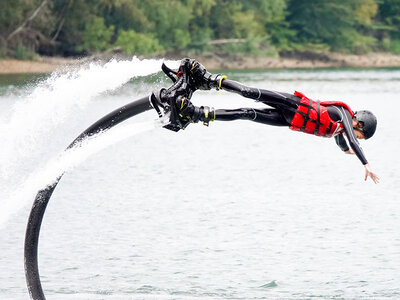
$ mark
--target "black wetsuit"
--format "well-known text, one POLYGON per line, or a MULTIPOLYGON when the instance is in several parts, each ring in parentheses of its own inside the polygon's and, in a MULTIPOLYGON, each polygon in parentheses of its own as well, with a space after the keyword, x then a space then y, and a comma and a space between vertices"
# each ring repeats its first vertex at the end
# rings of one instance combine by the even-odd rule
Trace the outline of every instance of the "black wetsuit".
MULTIPOLYGON (((217 109, 215 112, 215 120, 228 121, 242 119, 250 120, 268 125, 279 126, 290 126, 292 120, 298 105, 300 98, 296 95, 248 87, 231 80, 226 79, 222 81, 221 89, 237 93, 245 97, 253 99, 264 103, 272 108, 261 109, 247 108, 234 109, 230 110, 226 109, 217 109)), ((352 125, 352 118, 349 112, 341 106, 331 105, 327 107, 330 118, 335 121, 343 124, 344 131, 349 142, 351 148, 364 165, 368 163, 354 133, 352 125)), ((349 148, 342 133, 334 137, 337 144, 343 151, 348 151, 349 148)))

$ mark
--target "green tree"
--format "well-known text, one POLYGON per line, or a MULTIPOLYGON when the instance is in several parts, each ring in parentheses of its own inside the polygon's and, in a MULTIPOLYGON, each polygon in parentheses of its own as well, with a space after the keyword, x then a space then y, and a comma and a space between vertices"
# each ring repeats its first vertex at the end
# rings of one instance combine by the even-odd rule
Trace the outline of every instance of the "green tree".
POLYGON ((189 45, 189 49, 194 50, 197 52, 201 52, 211 48, 208 44, 213 38, 214 34, 213 30, 210 25, 210 18, 213 13, 213 9, 216 5, 216 0, 188 0, 186 4, 190 12, 190 20, 188 26, 188 32, 192 41, 189 45))
POLYGON ((384 0, 379 3, 379 7, 377 17, 376 16, 377 23, 375 26, 376 31, 376 35, 380 41, 382 46, 384 50, 394 52, 392 53, 400 54, 400 0, 384 0))
POLYGON ((227 39, 235 37, 234 28, 234 20, 233 16, 241 12, 243 7, 235 1, 221 0, 216 0, 217 4, 214 8, 211 16, 210 17, 210 25, 214 32, 214 38, 219 39, 227 39))
POLYGON ((91 52, 98 52, 106 50, 110 45, 110 41, 114 31, 114 26, 107 27, 104 23, 104 19, 100 17, 95 17, 87 24, 83 33, 83 43, 76 48, 81 51, 84 50, 91 52))
POLYGON ((367 26, 367 27, 371 26, 373 22, 373 18, 377 15, 378 9, 378 4, 373 0, 365 0, 358 2, 356 5, 355 14, 355 18, 357 21, 359 25, 367 26))
POLYGON ((54 12, 58 17, 58 21, 56 25, 58 33, 57 32, 56 41, 58 45, 58 52, 62 55, 76 55, 83 51, 80 47, 83 43, 83 37, 87 24, 91 22, 96 17, 101 16, 102 10, 100 1, 92 0, 54 0, 54 12))
MULTIPOLYGON (((365 6, 361 6, 365 3, 365 0, 324 0, 326 1, 315 0, 299 1, 291 0, 288 7, 290 12, 288 18, 291 28, 297 32, 298 41, 303 44, 311 43, 312 44, 326 44, 333 50, 341 50, 354 51, 361 45, 366 47, 373 42, 373 38, 369 38, 361 34, 358 30, 360 24, 366 25, 370 24, 369 21, 374 13, 366 8, 367 14, 365 14, 365 6)), ((368 1, 373 4, 375 1, 368 1)))
POLYGON ((236 11, 232 16, 233 23, 233 27, 232 29, 233 33, 233 37, 238 38, 247 38, 257 36, 265 36, 266 34, 265 30, 261 22, 258 21, 256 16, 254 12, 250 11, 242 12, 244 11, 236 11))
POLYGON ((131 55, 157 54, 162 53, 164 49, 160 45, 157 39, 151 34, 138 33, 133 30, 126 31, 122 30, 119 33, 118 38, 115 45, 121 47, 124 53, 131 55))
POLYGON ((31 53, 71 55, 82 54, 83 51, 105 51, 110 45, 118 44, 127 52, 144 53, 159 53, 163 51, 189 50, 199 52, 208 50, 215 51, 230 51, 246 53, 272 53, 278 51, 295 49, 316 51, 320 49, 358 53, 366 52, 379 46, 383 49, 400 53, 400 0, 219 0, 154 0, 150 1, 136 0, 15 0, 13 1, 0 1, 0 55, 15 55, 29 58, 31 53))
POLYGON ((49 36, 51 30, 48 29, 54 20, 54 18, 51 13, 51 9, 52 3, 48 0, 18 0, 14 1, 0 1, 0 54, 5 55, 9 54, 14 55, 17 53, 22 58, 26 56, 33 57, 35 51, 38 51, 42 45, 51 43, 49 36))
POLYGON ((138 32, 149 32, 153 29, 153 24, 149 21, 143 8, 148 5, 145 1, 139 0, 102 0, 101 8, 102 14, 107 24, 113 24, 117 31, 122 30, 128 30, 132 29, 138 32))
POLYGON ((183 40, 177 33, 177 31, 188 32, 190 19, 191 15, 189 7, 185 5, 182 1, 174 0, 167 1, 159 0, 154 0, 148 2, 142 1, 141 8, 145 14, 148 20, 151 24, 151 28, 150 32, 153 32, 166 50, 171 49, 182 48, 182 39, 186 45, 190 39, 190 35, 186 35, 183 40))
POLYGON ((396 39, 400 39, 400 0, 384 0, 379 3, 378 14, 378 19, 382 24, 386 25, 385 30, 387 35, 396 39))
POLYGON ((267 34, 270 38, 271 42, 277 49, 282 50, 287 50, 291 49, 291 41, 296 33, 289 28, 289 23, 285 20, 288 14, 287 5, 287 0, 258 0, 250 1, 240 0, 243 4, 246 9, 250 9, 254 11, 257 15, 257 16, 264 26, 267 34))
POLYGON ((274 35, 276 30, 278 26, 282 26, 285 22, 285 20, 287 13, 287 0, 255 0, 251 1, 241 0, 237 2, 242 4, 245 11, 252 11, 255 15, 258 21, 265 26, 266 33, 270 35, 274 35))

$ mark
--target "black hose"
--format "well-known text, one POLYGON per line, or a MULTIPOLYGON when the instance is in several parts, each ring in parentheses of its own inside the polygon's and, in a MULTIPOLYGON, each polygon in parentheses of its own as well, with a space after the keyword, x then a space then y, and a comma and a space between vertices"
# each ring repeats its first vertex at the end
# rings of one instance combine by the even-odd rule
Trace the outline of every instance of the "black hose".
MULTIPOLYGON (((41 224, 48 203, 53 192, 62 176, 62 174, 53 184, 38 192, 34 201, 30 214, 26 230, 24 255, 25 263, 25 274, 28 288, 31 299, 42 300, 45 298, 41 284, 38 265, 38 244, 41 224)), ((109 129, 123 121, 136 115, 144 112, 152 108, 148 97, 145 97, 117 109, 100 119, 79 135, 67 148, 68 149, 74 146, 85 138, 105 130, 109 129)))

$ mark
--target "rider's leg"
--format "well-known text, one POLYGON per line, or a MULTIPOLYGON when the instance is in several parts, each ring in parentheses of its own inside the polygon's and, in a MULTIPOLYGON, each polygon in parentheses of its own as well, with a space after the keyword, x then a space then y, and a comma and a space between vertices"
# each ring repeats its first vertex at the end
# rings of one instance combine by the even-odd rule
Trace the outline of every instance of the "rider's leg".
POLYGON ((222 121, 243 120, 249 120, 273 126, 289 126, 294 116, 294 112, 283 107, 285 106, 274 109, 273 108, 267 109, 242 108, 238 109, 219 109, 215 110, 212 108, 206 106, 196 107, 189 101, 183 98, 179 100, 177 100, 176 107, 178 111, 180 118, 187 121, 196 123, 201 120, 206 125, 208 125, 210 121, 218 120, 222 121))
POLYGON ((238 82, 231 80, 226 79, 222 81, 221 86, 222 89, 232 92, 237 93, 247 98, 250 98, 264 103, 275 108, 292 109, 296 109, 300 100, 298 96, 292 94, 279 92, 250 87, 244 85, 238 82))
POLYGON ((282 111, 275 109, 263 109, 243 108, 238 109, 234 109, 230 110, 226 109, 217 109, 215 112, 215 120, 222 121, 245 120, 249 120, 257 122, 264 124, 275 126, 289 126, 292 116, 290 116, 291 112, 288 112, 287 117, 282 111))
POLYGON ((220 74, 212 74, 207 71, 204 66, 197 61, 193 61, 191 70, 195 84, 199 89, 208 90, 214 88, 221 91, 221 89, 239 94, 244 97, 250 98, 264 103, 280 110, 296 110, 300 101, 300 98, 292 94, 276 92, 247 86, 235 81, 227 79, 227 77, 220 74))

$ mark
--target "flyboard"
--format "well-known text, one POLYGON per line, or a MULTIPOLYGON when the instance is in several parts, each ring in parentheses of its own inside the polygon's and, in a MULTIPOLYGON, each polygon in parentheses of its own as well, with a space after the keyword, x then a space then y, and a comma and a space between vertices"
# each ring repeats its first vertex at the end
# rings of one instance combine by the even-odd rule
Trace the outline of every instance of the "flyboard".
MULTIPOLYGON (((169 117, 169 124, 163 127, 174 131, 178 131, 189 124, 180 120, 176 110, 174 101, 181 98, 190 99, 193 93, 196 89, 195 84, 189 75, 193 66, 193 61, 189 59, 183 59, 178 71, 173 71, 163 64, 162 69, 166 74, 174 83, 170 88, 161 90, 157 92, 153 92, 150 96, 139 99, 115 110, 103 117, 93 124, 78 136, 67 148, 67 150, 77 145, 85 139, 98 133, 109 129, 126 120, 153 108, 157 111, 159 117, 169 117)), ((24 250, 25 273, 28 289, 31 299, 42 300, 45 298, 40 279, 38 263, 38 245, 41 225, 47 205, 56 187, 62 176, 62 174, 54 183, 39 191, 36 196, 29 217, 26 232, 24 250)))

